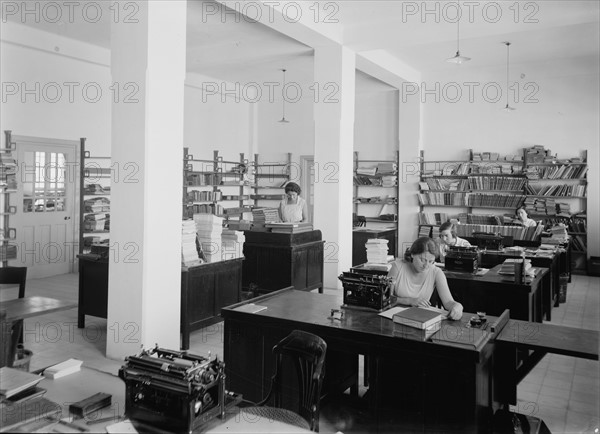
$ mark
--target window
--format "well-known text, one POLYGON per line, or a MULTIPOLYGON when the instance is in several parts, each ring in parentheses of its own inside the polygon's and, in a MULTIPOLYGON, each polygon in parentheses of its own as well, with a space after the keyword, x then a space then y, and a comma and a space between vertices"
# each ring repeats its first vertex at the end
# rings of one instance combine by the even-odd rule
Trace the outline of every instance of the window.
POLYGON ((64 211, 66 198, 65 183, 65 154, 52 152, 36 152, 25 152, 25 162, 21 166, 23 170, 22 178, 23 180, 23 212, 45 212, 64 211))

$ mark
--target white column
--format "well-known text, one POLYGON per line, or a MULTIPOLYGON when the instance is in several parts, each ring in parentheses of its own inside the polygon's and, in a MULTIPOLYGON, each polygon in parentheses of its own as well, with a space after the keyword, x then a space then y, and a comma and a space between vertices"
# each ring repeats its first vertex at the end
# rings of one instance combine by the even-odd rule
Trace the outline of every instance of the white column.
POLYGON ((355 53, 337 44, 315 48, 315 87, 319 89, 317 101, 314 107, 315 137, 315 174, 314 193, 315 197, 314 210, 314 226, 322 231, 325 242, 324 259, 324 286, 330 288, 342 287, 336 276, 350 268, 352 259, 352 196, 355 100, 355 53))
POLYGON ((107 334, 107 357, 120 358, 138 352, 141 345, 147 348, 157 343, 163 348, 180 349, 180 305, 182 180, 185 59, 186 50, 186 1, 137 2, 138 10, 134 18, 137 22, 111 21, 111 66, 113 90, 111 159, 117 176, 113 177, 111 196, 111 254, 109 270, 109 292, 107 334))

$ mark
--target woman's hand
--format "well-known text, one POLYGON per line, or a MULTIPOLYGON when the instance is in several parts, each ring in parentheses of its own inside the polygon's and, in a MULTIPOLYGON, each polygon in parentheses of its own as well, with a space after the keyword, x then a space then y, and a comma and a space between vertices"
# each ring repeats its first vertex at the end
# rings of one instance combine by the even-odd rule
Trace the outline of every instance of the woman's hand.
POLYGON ((453 320, 460 320, 462 317, 463 311, 463 307, 460 303, 456 302, 455 302, 448 314, 448 318, 452 319, 453 320))

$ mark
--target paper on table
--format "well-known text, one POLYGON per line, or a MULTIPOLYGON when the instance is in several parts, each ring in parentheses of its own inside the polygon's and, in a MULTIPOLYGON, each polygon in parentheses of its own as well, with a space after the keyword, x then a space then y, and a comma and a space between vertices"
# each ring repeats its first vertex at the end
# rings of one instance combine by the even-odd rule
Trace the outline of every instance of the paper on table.
POLYGON ((267 309, 267 306, 257 305, 253 303, 249 303, 238 307, 233 310, 244 312, 253 313, 257 313, 259 312, 267 309))
POLYGON ((408 307, 403 307, 397 306, 389 309, 378 314, 380 316, 382 316, 391 320, 394 314, 395 314, 404 310, 408 309, 408 307))
POLYGON ((118 422, 114 424, 106 426, 105 429, 107 433, 138 433, 138 431, 130 420, 126 420, 124 421, 118 422))

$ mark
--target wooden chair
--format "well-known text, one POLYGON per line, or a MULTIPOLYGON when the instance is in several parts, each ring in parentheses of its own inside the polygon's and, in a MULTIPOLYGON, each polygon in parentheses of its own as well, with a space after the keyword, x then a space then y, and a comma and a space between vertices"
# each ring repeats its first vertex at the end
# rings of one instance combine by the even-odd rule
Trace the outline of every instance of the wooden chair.
POLYGON ((267 397, 253 407, 244 407, 242 411, 253 416, 268 418, 304 428, 315 432, 319 432, 320 399, 322 382, 324 377, 324 367, 327 345, 323 339, 313 334, 299 330, 295 330, 273 347, 273 352, 275 360, 275 370, 271 380, 271 387, 267 397), (284 384, 285 373, 283 371, 284 359, 291 361, 295 367, 297 377, 298 395, 297 412, 283 407, 283 390, 289 390, 293 385, 284 384))
MULTIPOLYGON (((11 326, 2 322, 3 338, 3 345, 6 346, 2 358, 3 358, 2 363, 6 363, 7 366, 12 366, 14 356, 16 349, 17 343, 23 343, 23 320, 19 320, 12 323, 12 329, 10 333, 12 339, 5 339, 8 335, 7 329, 11 326)), ((2 267, 0 270, 0 284, 18 284, 19 286, 18 298, 24 298, 25 294, 27 267, 2 267)))

